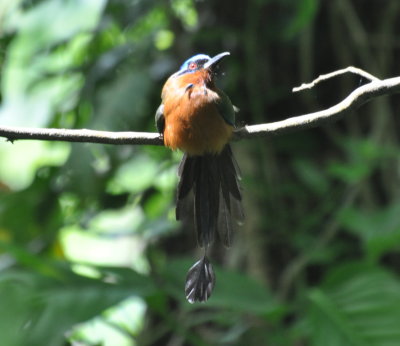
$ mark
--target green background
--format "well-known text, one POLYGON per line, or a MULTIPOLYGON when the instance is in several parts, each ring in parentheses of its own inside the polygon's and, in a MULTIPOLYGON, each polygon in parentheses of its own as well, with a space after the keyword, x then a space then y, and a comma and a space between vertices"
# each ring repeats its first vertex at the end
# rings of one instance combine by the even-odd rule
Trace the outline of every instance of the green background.
MULTIPOLYGON (((266 139, 251 139, 233 143, 233 149, 241 168, 246 222, 237 232, 233 246, 228 250, 216 242, 210 254, 217 273, 217 285, 208 303, 190 305, 184 298, 184 282, 187 270, 200 256, 192 228, 174 221, 174 198, 180 153, 153 146, 123 146, 35 141, 0 142, 0 343, 5 346, 114 345, 233 345, 400 346, 400 104, 398 96, 377 98, 335 124, 266 139)), ((398 75, 400 70, 400 2, 396 0, 295 0, 204 1, 184 0, 78 0, 4 1, 0 2, 0 125, 32 127, 81 128, 115 131, 155 131, 154 118, 164 81, 189 57, 198 53, 215 54, 230 50, 231 56, 225 59, 219 84, 239 109, 237 125, 268 123, 330 107, 367 81, 355 75, 343 75, 323 83, 310 90, 293 94, 290 89, 327 72, 354 65, 384 79, 398 75)))

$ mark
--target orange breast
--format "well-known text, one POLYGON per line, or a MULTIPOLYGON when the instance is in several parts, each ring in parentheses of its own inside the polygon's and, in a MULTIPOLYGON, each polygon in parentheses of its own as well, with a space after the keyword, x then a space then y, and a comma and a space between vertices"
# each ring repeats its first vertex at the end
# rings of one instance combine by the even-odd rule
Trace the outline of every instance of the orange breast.
POLYGON ((220 153, 229 140, 232 134, 232 126, 228 125, 219 113, 216 103, 219 98, 218 91, 206 87, 202 79, 198 80, 193 80, 194 75, 190 75, 185 80, 184 76, 177 78, 172 77, 167 82, 163 90, 164 114, 165 119, 164 140, 165 145, 173 149, 180 149, 191 155, 202 155, 206 153, 220 153), (189 83, 192 83, 194 87, 186 88, 189 83))

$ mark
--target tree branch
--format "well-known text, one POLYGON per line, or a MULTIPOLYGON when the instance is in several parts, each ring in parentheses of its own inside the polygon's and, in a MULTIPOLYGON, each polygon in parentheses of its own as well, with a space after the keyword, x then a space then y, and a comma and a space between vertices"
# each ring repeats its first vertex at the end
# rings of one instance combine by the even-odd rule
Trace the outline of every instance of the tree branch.
POLYGON ((339 103, 325 110, 289 118, 285 120, 272 123, 248 126, 237 130, 235 134, 235 139, 241 139, 257 137, 268 137, 274 135, 279 135, 300 130, 324 125, 338 120, 344 116, 345 114, 358 108, 362 105, 370 100, 379 96, 388 95, 400 92, 400 76, 383 80, 375 80, 356 89, 352 93, 339 103))
POLYGON ((28 128, 4 126, 0 126, 0 137, 5 137, 10 141, 27 139, 32 140, 40 140, 59 141, 92 143, 111 144, 124 145, 122 144, 139 145, 163 145, 163 142, 158 133, 142 132, 118 132, 102 131, 86 129, 75 129, 37 128, 28 128))
POLYGON ((293 88, 292 91, 295 92, 301 91, 306 89, 310 89, 320 82, 325 81, 332 78, 349 72, 360 76, 372 82, 372 81, 376 81, 380 80, 376 77, 372 75, 367 72, 355 67, 351 66, 348 67, 340 70, 339 70, 323 75, 321 75, 316 79, 310 83, 303 83, 301 86, 293 88))
MULTIPOLYGON (((400 77, 396 77, 383 80, 380 80, 366 72, 349 66, 348 68, 325 75, 319 77, 311 83, 303 85, 293 90, 295 91, 302 90, 311 88, 321 81, 349 72, 358 74, 371 82, 356 89, 348 96, 343 100, 337 104, 327 109, 312 113, 301 115, 277 122, 257 125, 245 126, 236 130, 234 134, 233 140, 249 139, 256 137, 268 137, 324 125, 336 121, 342 117, 347 113, 356 109, 370 100, 379 96, 388 95, 400 92, 400 77)), ((163 142, 158 133, 138 132, 118 132, 100 131, 84 129, 49 129, 27 128, 4 126, 0 126, 0 137, 4 137, 10 141, 26 139, 31 139, 57 141, 81 142, 111 144, 148 145, 163 145, 163 142)))

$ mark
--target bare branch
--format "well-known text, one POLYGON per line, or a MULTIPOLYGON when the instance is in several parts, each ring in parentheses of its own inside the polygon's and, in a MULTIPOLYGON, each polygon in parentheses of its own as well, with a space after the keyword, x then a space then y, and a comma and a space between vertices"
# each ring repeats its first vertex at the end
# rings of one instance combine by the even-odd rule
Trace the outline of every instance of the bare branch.
POLYGON ((163 142, 158 133, 142 132, 117 132, 103 131, 84 129, 55 129, 27 128, 16 127, 0 126, 0 137, 5 137, 10 141, 26 139, 30 139, 56 141, 79 142, 93 143, 112 144, 121 145, 125 144, 136 145, 163 145, 163 142))
POLYGON ((292 89, 292 92, 296 92, 304 90, 313 88, 315 85, 323 81, 325 81, 332 78, 349 72, 360 76, 372 82, 372 81, 376 81, 380 80, 376 77, 367 72, 355 67, 351 66, 349 66, 349 67, 326 74, 322 75, 321 75, 310 83, 304 83, 300 86, 292 89))
POLYGON ((300 130, 324 125, 336 121, 342 117, 347 113, 356 109, 373 98, 384 95, 389 95, 400 92, 400 77, 389 78, 389 79, 373 81, 354 90, 352 93, 339 103, 327 109, 320 111, 290 118, 282 121, 266 124, 247 126, 236 131, 235 136, 237 140, 241 139, 259 137, 267 137, 273 135, 279 135, 300 130))
MULTIPOLYGON (((370 100, 379 96, 400 93, 400 77, 397 77, 381 80, 363 71, 350 67, 319 78, 310 84, 316 84, 320 80, 331 78, 325 76, 329 76, 339 75, 347 72, 362 71, 362 76, 371 80, 371 82, 356 89, 348 96, 343 100, 337 104, 327 109, 286 119, 286 120, 265 124, 246 126, 235 131, 233 140, 249 139, 256 137, 268 137, 274 135, 279 135, 305 129, 324 125, 336 121, 342 117, 347 113, 356 109, 370 100)), ((163 145, 163 142, 158 133, 138 132, 116 132, 100 131, 84 129, 47 129, 27 128, 0 126, 0 137, 5 137, 10 141, 26 139, 32 139, 56 141, 84 142, 110 144, 149 145, 163 145)))

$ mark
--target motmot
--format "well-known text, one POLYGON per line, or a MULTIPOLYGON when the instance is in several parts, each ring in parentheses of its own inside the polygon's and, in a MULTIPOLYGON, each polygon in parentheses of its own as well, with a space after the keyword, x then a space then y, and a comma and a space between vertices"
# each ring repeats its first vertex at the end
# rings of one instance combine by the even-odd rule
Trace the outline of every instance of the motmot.
POLYGON ((198 54, 185 61, 177 72, 171 75, 163 86, 161 97, 162 102, 156 113, 156 126, 166 146, 173 150, 179 149, 184 152, 178 171, 179 181, 177 190, 176 215, 177 220, 190 219, 194 220, 198 245, 204 249, 204 256, 190 268, 186 280, 185 290, 186 298, 190 303, 207 301, 215 285, 215 275, 212 266, 207 257, 207 249, 214 239, 216 234, 225 246, 230 246, 234 228, 243 221, 242 197, 240 185, 239 169, 229 144, 235 125, 235 108, 226 94, 216 86, 215 81, 221 60, 231 53, 225 52, 212 57, 204 54, 198 54))

